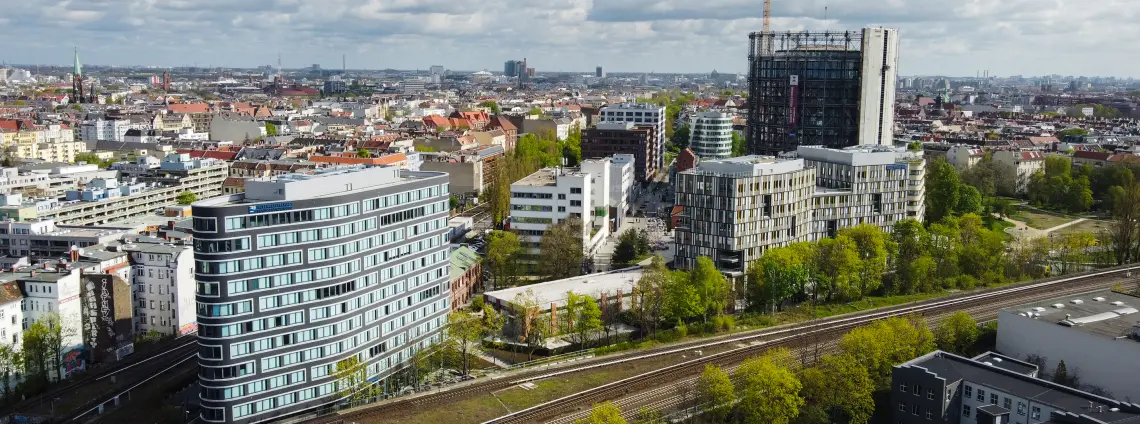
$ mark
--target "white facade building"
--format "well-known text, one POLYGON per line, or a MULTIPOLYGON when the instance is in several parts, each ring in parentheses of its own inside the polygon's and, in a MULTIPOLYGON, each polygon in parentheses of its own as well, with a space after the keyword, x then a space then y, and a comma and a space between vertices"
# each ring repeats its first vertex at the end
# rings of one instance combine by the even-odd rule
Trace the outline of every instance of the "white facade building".
POLYGON ((636 177, 634 164, 636 158, 631 154, 619 154, 610 159, 610 206, 611 230, 616 231, 624 216, 631 210, 631 206, 635 198, 636 177))
POLYGON ((130 129, 135 128, 129 120, 106 120, 100 119, 81 125, 80 130, 80 137, 82 141, 96 141, 103 140, 120 141, 125 141, 126 132, 130 129))
POLYGON ((519 233, 523 246, 530 253, 537 253, 543 233, 553 225, 570 218, 580 219, 582 223, 581 236, 584 254, 589 257, 596 251, 609 232, 609 213, 611 186, 610 182, 611 163, 609 159, 583 160, 580 169, 550 168, 542 169, 516 182, 511 185, 511 211, 510 224, 512 229, 519 233))
POLYGON ((878 27, 863 29, 862 64, 862 79, 860 87, 859 128, 858 145, 876 145, 889 146, 893 145, 894 123, 894 110, 899 52, 898 30, 878 27))
MULTIPOLYGON (((80 269, 51 268, 46 265, 42 267, 26 268, 16 272, 27 275, 12 278, 19 278, 25 298, 23 300, 23 319, 22 328, 26 330, 32 323, 44 320, 56 313, 62 326, 64 357, 61 361, 60 373, 65 379, 72 372, 83 368, 81 359, 73 362, 71 353, 83 347, 82 311, 80 269)), ((51 373, 51 378, 55 379, 55 373, 51 373)))
POLYGON ((675 204, 682 209, 676 233, 677 252, 675 262, 678 268, 691 268, 699 256, 709 256, 721 271, 728 273, 743 273, 751 262, 761 257, 768 248, 834 236, 838 230, 864 224, 873 224, 889 232, 898 221, 908 218, 921 220, 924 212, 924 165, 921 154, 875 146, 858 146, 845 149, 835 149, 802 145, 792 157, 747 156, 723 160, 703 161, 695 168, 677 174, 675 204))
POLYGON ((1044 172, 1045 164, 1045 153, 1036 151, 1018 151, 1002 150, 993 153, 992 158, 994 162, 1002 164, 1006 166, 1008 172, 1013 173, 1007 178, 1012 178, 1016 183, 1016 188, 1017 193, 1026 193, 1028 190, 1028 185, 1033 175, 1039 172, 1044 172))
POLYGON ((121 246, 122 250, 129 253, 131 266, 130 279, 134 304, 134 327, 136 334, 156 331, 165 335, 181 336, 197 330, 197 320, 195 304, 194 253, 191 244, 166 243, 158 239, 132 238, 131 242, 121 246))
POLYGON ((690 146, 700 159, 724 159, 732 156, 732 137, 733 125, 732 116, 726 113, 717 111, 701 111, 692 116, 690 126, 690 146))

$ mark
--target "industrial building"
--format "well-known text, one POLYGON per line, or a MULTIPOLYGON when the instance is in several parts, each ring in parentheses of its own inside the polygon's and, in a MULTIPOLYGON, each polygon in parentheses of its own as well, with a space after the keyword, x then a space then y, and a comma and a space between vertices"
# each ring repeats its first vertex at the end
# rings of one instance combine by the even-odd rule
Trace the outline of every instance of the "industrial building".
POLYGON ((1140 402, 1140 369, 1136 365, 1140 352, 1140 324, 1138 326, 1140 298, 1110 290, 1069 296, 1011 307, 1000 311, 998 318, 997 350, 1022 360, 1032 357, 1044 362, 1043 372, 1052 373, 1059 362, 1064 361, 1069 374, 1079 376, 1081 387, 1100 389, 1117 399, 1140 402))
POLYGON ((902 424, 1121 424, 1140 422, 1140 405, 1121 401, 1071 388, 1040 378, 1039 366, 1005 355, 988 352, 973 358, 967 358, 943 351, 934 351, 893 368, 890 388, 891 422, 902 424))
POLYGON ((860 31, 812 32, 762 32, 750 34, 749 107, 747 140, 750 154, 775 155, 796 150, 797 146, 812 145, 840 148, 858 145, 893 145, 894 105, 899 43, 897 30, 884 28, 866 28, 860 31))
POLYGON ((680 215, 675 229, 677 250, 675 263, 678 268, 691 269, 700 255, 710 257, 720 270, 731 275, 740 275, 769 248, 834 236, 838 230, 864 224, 872 224, 890 232, 896 222, 908 218, 922 220, 924 196, 924 164, 920 153, 878 146, 837 149, 801 145, 794 154, 783 157, 751 156, 700 162, 697 167, 677 174, 674 213, 680 215))
MULTIPOLYGON (((440 341, 447 314, 451 311, 449 244, 446 236, 449 194, 447 173, 415 172, 389 167, 342 167, 315 171, 311 174, 294 174, 247 180, 244 193, 193 203, 193 229, 196 266, 202 420, 217 423, 264 423, 336 401, 347 390, 339 386, 335 375, 338 365, 351 358, 358 359, 367 381, 387 393, 389 378, 403 368, 414 353, 440 341)), ((365 390, 364 383, 348 391, 365 390)))

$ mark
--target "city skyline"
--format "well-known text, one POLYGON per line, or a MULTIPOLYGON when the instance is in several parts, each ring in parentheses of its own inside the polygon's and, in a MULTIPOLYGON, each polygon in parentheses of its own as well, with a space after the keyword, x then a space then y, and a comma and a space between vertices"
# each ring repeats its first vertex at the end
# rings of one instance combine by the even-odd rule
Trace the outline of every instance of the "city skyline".
MULTIPOLYGON (((326 68, 340 68, 342 54, 348 55, 348 69, 425 69, 434 64, 461 70, 499 69, 504 60, 525 57, 539 71, 588 72, 599 63, 612 73, 629 72, 686 73, 718 71, 738 74, 747 68, 747 34, 761 29, 762 1, 721 0, 692 5, 673 0, 654 2, 635 0, 603 4, 584 0, 559 0, 542 5, 516 0, 453 4, 437 0, 371 2, 358 6, 349 1, 276 0, 250 4, 215 1, 148 3, 126 0, 111 0, 89 4, 60 1, 52 4, 22 3, 12 5, 0 22, 0 30, 9 46, 0 61, 12 63, 68 64, 72 46, 78 46, 90 64, 252 67, 275 63, 280 50, 284 68, 302 68, 317 62, 326 68)), ((900 29, 900 75, 973 75, 981 68, 996 76, 1040 74, 1126 76, 1136 48, 1118 42, 1137 30, 1126 24, 1140 12, 1140 4, 1113 2, 1084 4, 1071 0, 1043 0, 977 1, 951 6, 895 0, 874 4, 848 0, 774 1, 773 30, 845 30, 880 25, 900 29)))

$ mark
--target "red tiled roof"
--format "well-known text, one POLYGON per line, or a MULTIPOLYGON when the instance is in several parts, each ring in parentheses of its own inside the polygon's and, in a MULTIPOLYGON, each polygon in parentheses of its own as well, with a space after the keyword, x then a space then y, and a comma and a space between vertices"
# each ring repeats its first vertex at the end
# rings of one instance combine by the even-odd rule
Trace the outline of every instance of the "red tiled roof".
POLYGON ((205 113, 209 112, 209 105, 204 103, 191 103, 189 104, 170 104, 167 108, 170 112, 177 113, 205 113))
POLYGON ((431 127, 444 128, 449 127, 450 123, 448 119, 439 115, 428 115, 423 118, 424 124, 431 127))
POLYGON ((490 127, 496 127, 500 128, 505 131, 509 131, 513 130, 517 131, 517 127, 512 124, 509 120, 504 118, 500 116, 496 116, 491 118, 490 123, 487 125, 490 127))
POLYGON ((229 177, 224 180, 223 186, 238 187, 244 187, 246 179, 239 177, 229 177))
POLYGON ((1111 155, 1108 159, 1109 162, 1118 162, 1136 163, 1140 162, 1140 156, 1135 155, 1130 153, 1123 153, 1121 154, 1117 154, 1111 155))
POLYGON ((1101 161, 1106 161, 1113 155, 1106 152, 1090 151, 1077 151, 1073 153, 1073 158, 1101 161))

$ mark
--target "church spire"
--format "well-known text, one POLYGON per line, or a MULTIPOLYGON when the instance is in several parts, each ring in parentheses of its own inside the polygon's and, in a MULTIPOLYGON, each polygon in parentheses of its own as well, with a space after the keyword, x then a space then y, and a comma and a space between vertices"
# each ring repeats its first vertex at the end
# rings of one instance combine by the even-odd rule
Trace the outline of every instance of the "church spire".
POLYGON ((73 72, 75 76, 82 76, 82 66, 79 59, 78 50, 75 46, 74 59, 74 70, 73 72))

